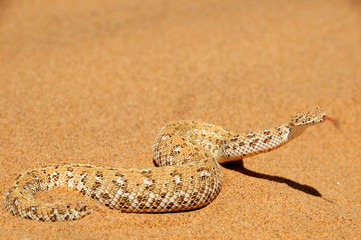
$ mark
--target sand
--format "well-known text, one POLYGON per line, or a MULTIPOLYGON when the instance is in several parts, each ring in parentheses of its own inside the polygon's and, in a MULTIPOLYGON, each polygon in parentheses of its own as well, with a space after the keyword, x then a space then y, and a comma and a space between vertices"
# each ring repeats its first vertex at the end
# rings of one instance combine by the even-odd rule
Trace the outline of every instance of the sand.
MULTIPOLYGON (((361 239, 361 159, 360 155, 361 79, 361 3, 357 1, 257 1, 250 0, 205 1, 117 1, 103 0, 81 1, 66 0, 62 1, 0 1, 0 198, 3 199, 8 184, 22 171, 42 165, 60 163, 85 163, 113 167, 152 167, 152 142, 160 128, 170 121, 184 119, 198 120, 223 126, 238 133, 270 127, 286 122, 291 114, 320 105, 339 122, 339 129, 329 122, 309 129, 300 137, 278 150, 222 167, 224 182, 219 196, 207 207, 194 211, 166 214, 126 214, 102 206, 100 211, 77 221, 54 223, 43 223, 14 217, 0 204, 0 239, 252 239, 361 239)), ((39 196, 45 201, 81 201, 85 198, 65 189, 58 190, 39 196)))

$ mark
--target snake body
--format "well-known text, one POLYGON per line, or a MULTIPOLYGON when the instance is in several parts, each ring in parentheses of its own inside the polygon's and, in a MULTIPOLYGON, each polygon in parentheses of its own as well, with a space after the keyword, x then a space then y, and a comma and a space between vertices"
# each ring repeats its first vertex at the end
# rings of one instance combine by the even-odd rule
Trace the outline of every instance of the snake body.
POLYGON ((5 208, 15 216, 42 221, 62 221, 79 219, 97 210, 87 205, 54 204, 41 202, 35 199, 36 193, 58 186, 66 186, 94 199, 110 208, 119 210, 123 212, 149 213, 182 211, 200 208, 207 205, 214 200, 220 191, 222 183, 222 176, 219 163, 235 161, 261 153, 276 149, 299 135, 309 126, 323 121, 326 115, 322 108, 318 107, 312 111, 298 113, 292 116, 288 122, 273 128, 241 134, 235 134, 224 128, 209 124, 193 121, 178 121, 167 124, 156 138, 153 147, 153 154, 154 162, 158 167, 149 168, 119 169, 80 164, 61 164, 44 166, 27 171, 19 175, 10 186, 5 196, 5 208))

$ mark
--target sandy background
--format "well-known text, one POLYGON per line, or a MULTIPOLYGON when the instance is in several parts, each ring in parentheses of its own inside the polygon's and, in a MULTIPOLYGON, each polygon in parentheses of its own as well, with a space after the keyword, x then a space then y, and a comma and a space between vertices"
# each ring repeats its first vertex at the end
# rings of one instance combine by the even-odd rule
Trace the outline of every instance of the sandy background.
MULTIPOLYGON (((224 179, 222 190, 214 202, 202 209, 188 212, 167 214, 126 214, 103 207, 100 211, 81 220, 62 223, 42 223, 14 217, 0 205, 0 239, 42 238, 59 239, 89 238, 94 239, 150 238, 167 239, 215 238, 223 239, 361 239, 361 159, 360 155, 361 79, 361 1, 209 1, 131 1, 72 1, 17 0, 0 2, 0 198, 3 199, 7 186, 21 171, 41 165, 55 163, 86 163, 115 167, 153 167, 151 148, 154 138, 161 127, 171 120, 190 119, 217 124, 237 132, 241 132, 269 127, 285 122, 292 113, 321 105, 341 124, 339 131, 330 122, 310 129, 296 140, 278 150, 223 167, 224 179)), ((48 201, 82 201, 83 197, 66 190, 57 189, 40 197, 48 201)))

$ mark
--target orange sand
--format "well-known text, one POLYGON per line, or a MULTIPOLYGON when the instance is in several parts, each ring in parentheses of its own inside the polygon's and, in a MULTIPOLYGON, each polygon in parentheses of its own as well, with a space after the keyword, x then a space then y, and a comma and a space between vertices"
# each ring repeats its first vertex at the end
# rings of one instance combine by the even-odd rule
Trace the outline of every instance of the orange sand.
MULTIPOLYGON (((151 149, 153 140, 160 128, 170 121, 184 119, 198 120, 220 125, 239 132, 269 127, 284 122, 295 112, 321 104, 341 125, 337 130, 330 122, 310 129, 303 135, 281 149, 223 167, 224 179, 222 190, 214 202, 201 210, 167 214, 126 214, 103 207, 99 212, 77 221, 58 223, 43 223, 14 217, 0 205, 0 239, 75 239, 79 238, 96 239, 166 239, 170 237, 174 239, 361 239, 361 159, 360 155, 361 77, 361 3, 357 1, 261 1, 245 0, 209 1, 157 1, 106 1, 102 0, 82 1, 2 0, 0 4, 0 196, 2 200, 7 186, 21 171, 41 165, 55 163, 88 163, 113 167, 153 167, 151 149)), ((56 199, 53 194, 70 193, 64 190, 47 193, 42 199, 56 199)), ((71 193, 64 201, 80 201, 84 197, 71 193)))

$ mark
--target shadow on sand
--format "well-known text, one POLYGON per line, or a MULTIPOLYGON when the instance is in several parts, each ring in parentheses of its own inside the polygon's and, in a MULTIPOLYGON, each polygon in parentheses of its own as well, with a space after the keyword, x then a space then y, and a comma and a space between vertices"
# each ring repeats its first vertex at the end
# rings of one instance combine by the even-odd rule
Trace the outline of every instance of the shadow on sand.
POLYGON ((284 183, 291 187, 295 189, 314 196, 322 198, 322 194, 316 189, 310 186, 301 184, 289 179, 282 177, 255 172, 251 170, 245 168, 242 160, 235 162, 231 162, 222 164, 222 166, 228 169, 233 170, 252 177, 258 178, 280 183, 284 183))

